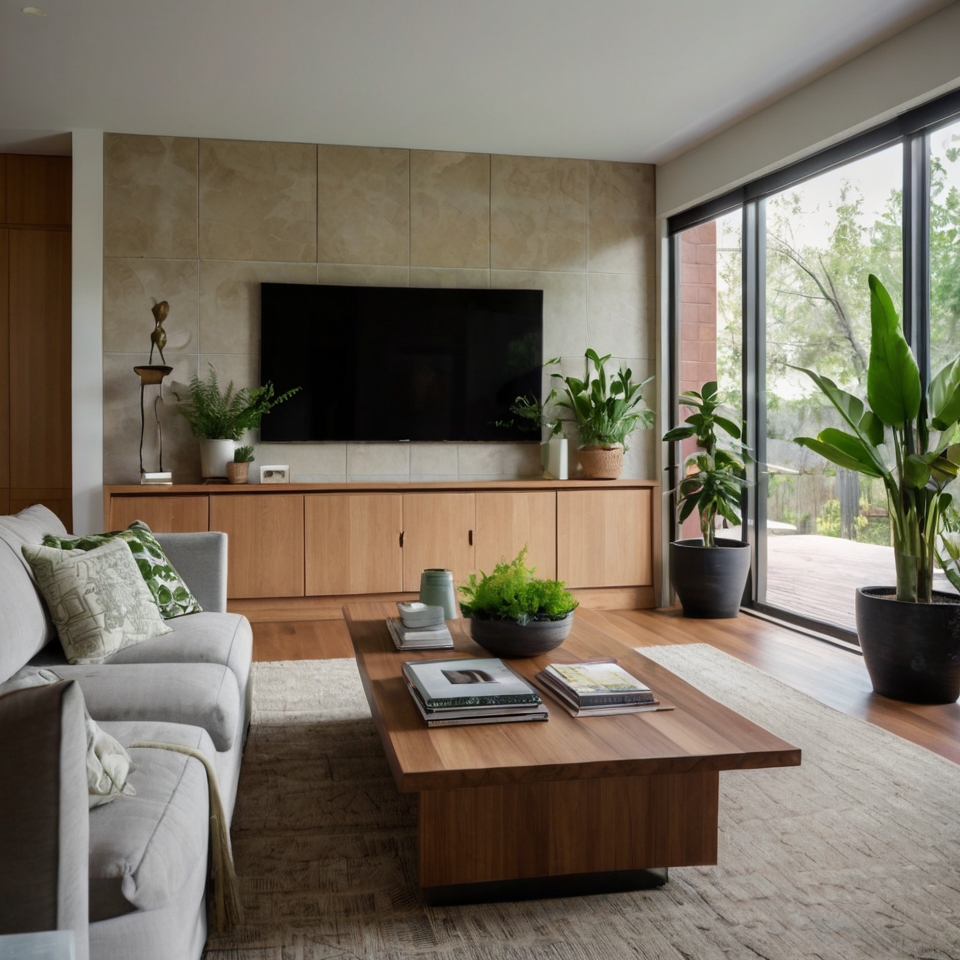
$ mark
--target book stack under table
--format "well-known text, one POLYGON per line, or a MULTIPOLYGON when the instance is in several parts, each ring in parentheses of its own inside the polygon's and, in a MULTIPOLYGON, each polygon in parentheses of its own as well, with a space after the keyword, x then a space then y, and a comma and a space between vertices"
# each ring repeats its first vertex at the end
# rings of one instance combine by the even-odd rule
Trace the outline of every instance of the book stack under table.
POLYGON ((651 689, 621 667, 613 659, 563 664, 551 664, 536 675, 536 680, 546 689, 575 717, 612 715, 671 708, 659 701, 651 689))
POLYGON ((429 605, 418 602, 402 602, 397 604, 399 618, 387 618, 386 623, 392 639, 397 649, 403 651, 433 649, 453 649, 453 638, 445 622, 443 607, 429 605))
POLYGON ((531 685, 501 660, 493 658, 476 659, 426 660, 404 662, 402 669, 404 680, 423 719, 429 727, 547 720, 550 716, 539 695, 531 685))

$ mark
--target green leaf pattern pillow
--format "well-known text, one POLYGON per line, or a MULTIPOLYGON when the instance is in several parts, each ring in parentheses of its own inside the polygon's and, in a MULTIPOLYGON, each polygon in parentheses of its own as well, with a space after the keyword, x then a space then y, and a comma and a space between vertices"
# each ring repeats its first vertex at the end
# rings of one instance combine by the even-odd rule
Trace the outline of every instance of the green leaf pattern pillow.
POLYGON ((47 534, 43 539, 44 546, 69 550, 80 550, 89 551, 113 540, 122 540, 126 542, 147 585, 164 619, 169 619, 202 611, 201 607, 168 559, 148 526, 137 519, 125 530, 79 537, 58 537, 47 534))

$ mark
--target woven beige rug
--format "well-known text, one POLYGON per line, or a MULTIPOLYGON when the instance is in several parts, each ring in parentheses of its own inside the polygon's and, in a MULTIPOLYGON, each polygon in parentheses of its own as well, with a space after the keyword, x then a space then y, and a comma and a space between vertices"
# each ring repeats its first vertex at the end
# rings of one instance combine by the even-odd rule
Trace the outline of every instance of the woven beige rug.
POLYGON ((648 892, 445 908, 426 907, 416 886, 415 801, 395 790, 351 660, 256 664, 254 721, 243 767, 233 830, 235 855, 247 917, 242 933, 209 940, 208 960, 318 960, 322 958, 501 960, 610 960, 615 957, 675 960, 931 958, 960 958, 960 767, 866 723, 845 716, 707 645, 644 648, 643 653, 803 750, 802 767, 721 775, 719 866, 671 869, 668 885, 648 892))

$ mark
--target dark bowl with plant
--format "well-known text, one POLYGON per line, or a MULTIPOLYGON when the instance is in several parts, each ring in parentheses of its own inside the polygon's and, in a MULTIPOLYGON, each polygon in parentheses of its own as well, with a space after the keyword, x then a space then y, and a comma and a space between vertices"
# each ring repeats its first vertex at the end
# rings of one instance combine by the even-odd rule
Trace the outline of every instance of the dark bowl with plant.
POLYGON ((794 440, 837 465, 882 481, 887 493, 897 586, 864 586, 856 592, 857 629, 863 656, 876 692, 895 699, 927 703, 951 703, 960 697, 960 609, 957 596, 933 591, 934 564, 939 557, 951 571, 948 515, 954 496, 946 489, 957 477, 960 464, 960 355, 945 364, 925 388, 890 295, 876 276, 868 277, 871 299, 871 344, 867 373, 867 404, 823 375, 801 368, 834 405, 846 427, 821 430, 816 438, 799 437, 794 440))
POLYGON ((536 656, 558 647, 569 634, 578 602, 560 581, 535 578, 535 568, 525 566, 527 547, 513 561, 496 564, 491 574, 471 574, 467 582, 459 587, 461 612, 470 622, 470 633, 475 642, 497 656, 510 658, 536 656))
POLYGON ((719 398, 717 381, 708 381, 699 391, 688 391, 680 395, 679 404, 694 410, 681 425, 667 432, 663 442, 680 442, 694 438, 698 448, 682 463, 682 476, 674 488, 680 526, 696 509, 702 537, 672 541, 670 545, 671 580, 687 616, 703 618, 731 618, 737 616, 750 566, 750 550, 748 542, 716 537, 717 522, 724 521, 733 528, 741 525, 740 509, 748 457, 739 424, 726 414, 719 398))

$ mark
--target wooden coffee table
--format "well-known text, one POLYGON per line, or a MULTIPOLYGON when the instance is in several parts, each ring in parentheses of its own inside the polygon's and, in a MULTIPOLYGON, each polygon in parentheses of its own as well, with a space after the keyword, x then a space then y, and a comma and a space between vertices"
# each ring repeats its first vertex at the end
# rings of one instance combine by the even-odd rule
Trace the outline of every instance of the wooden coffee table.
POLYGON ((349 604, 343 608, 366 696, 399 791, 419 793, 419 881, 431 904, 513 899, 639 888, 664 883, 668 867, 717 863, 719 771, 799 765, 801 751, 703 694, 654 662, 621 643, 584 615, 577 618, 571 635, 559 649, 543 657, 509 661, 528 680, 549 663, 611 656, 650 686, 661 699, 676 705, 674 710, 576 720, 547 695, 549 722, 476 725, 429 729, 424 724, 401 677, 403 660, 487 656, 468 636, 468 622, 450 621, 456 650, 397 653, 383 621, 397 612, 394 604, 349 604))

